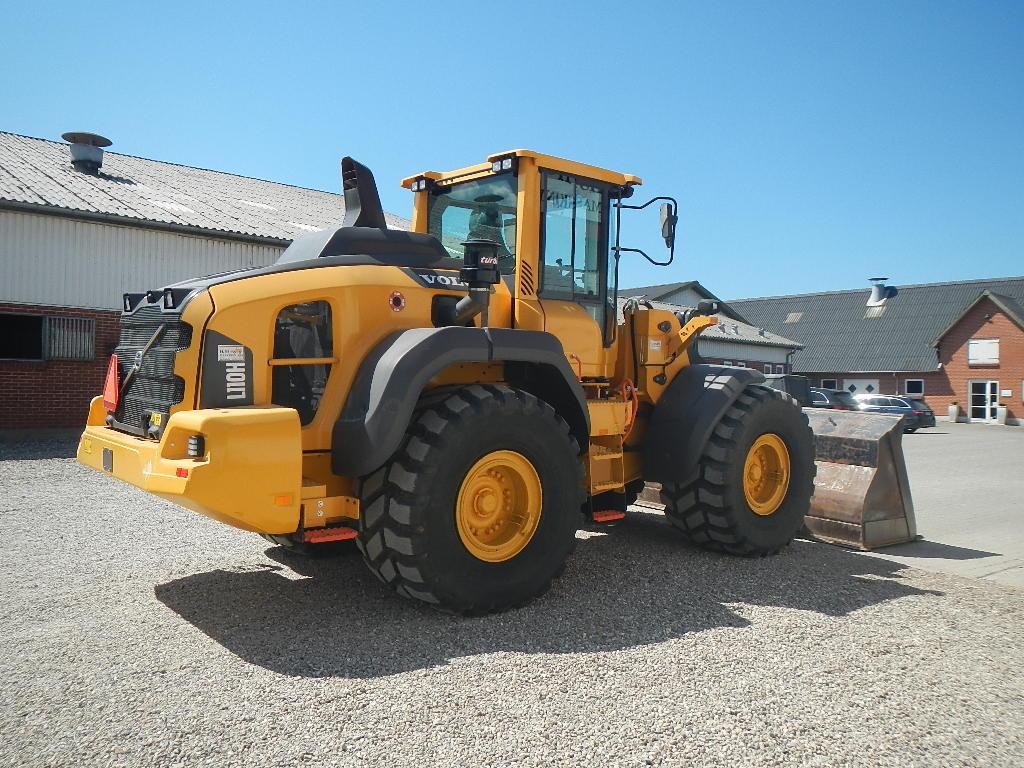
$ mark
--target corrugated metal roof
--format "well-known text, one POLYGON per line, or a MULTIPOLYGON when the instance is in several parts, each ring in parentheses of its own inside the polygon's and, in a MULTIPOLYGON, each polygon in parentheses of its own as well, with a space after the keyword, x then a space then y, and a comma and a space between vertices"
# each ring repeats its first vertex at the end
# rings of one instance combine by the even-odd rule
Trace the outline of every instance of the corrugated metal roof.
POLYGON ((936 369, 938 362, 937 351, 931 344, 974 303, 982 292, 989 291, 1017 303, 1024 302, 1024 277, 1007 278, 899 286, 899 295, 887 301, 882 313, 870 312, 866 306, 870 288, 854 290, 736 300, 729 302, 752 322, 774 332, 786 335, 803 343, 804 348, 793 356, 795 372, 922 372, 936 369))
MULTIPOLYGON (((701 333, 701 337, 712 341, 716 341, 795 349, 801 347, 800 343, 793 340, 760 328, 736 320, 726 315, 720 313, 715 317, 719 320, 717 324, 706 329, 701 333)), ((651 307, 675 312, 693 308, 670 303, 655 301, 650 301, 651 307)), ((623 322, 623 307, 627 300, 620 297, 618 301, 618 314, 619 322, 623 322)))
POLYGON ((666 295, 680 291, 689 288, 693 288, 701 292, 707 293, 710 299, 714 296, 697 281, 685 281, 683 282, 678 282, 624 289, 619 290, 619 295, 628 297, 633 296, 644 296, 652 300, 658 299, 666 295))
POLYGON ((731 305, 725 302, 698 281, 697 280, 662 284, 623 289, 618 290, 618 296, 631 297, 644 297, 651 301, 663 300, 672 295, 680 292, 690 290, 710 300, 717 301, 722 312, 729 317, 749 325, 750 321, 731 305))
MULTIPOLYGON (((155 225, 192 228, 278 241, 289 241, 306 232, 340 226, 344 212, 343 197, 338 194, 105 151, 99 175, 84 174, 72 168, 68 144, 0 131, 0 205, 75 215, 113 217, 155 225)), ((386 213, 389 226, 408 230, 408 220, 386 213)))

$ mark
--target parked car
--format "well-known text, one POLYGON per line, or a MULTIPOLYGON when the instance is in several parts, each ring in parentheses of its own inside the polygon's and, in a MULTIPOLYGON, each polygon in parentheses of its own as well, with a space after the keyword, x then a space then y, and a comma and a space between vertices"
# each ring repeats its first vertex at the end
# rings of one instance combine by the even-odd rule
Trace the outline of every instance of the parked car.
POLYGON ((921 398, 902 395, 883 395, 861 394, 854 397, 859 406, 860 410, 868 412, 898 414, 904 416, 904 432, 913 433, 919 428, 936 427, 936 421, 933 410, 921 398))
POLYGON ((850 392, 843 390, 826 389, 822 388, 810 387, 811 403, 811 407, 832 409, 839 410, 859 410, 859 405, 850 392))
POLYGON ((807 407, 811 405, 810 389, 808 385, 808 379, 804 376, 793 374, 765 374, 765 384, 774 389, 785 392, 794 398, 801 407, 807 407))

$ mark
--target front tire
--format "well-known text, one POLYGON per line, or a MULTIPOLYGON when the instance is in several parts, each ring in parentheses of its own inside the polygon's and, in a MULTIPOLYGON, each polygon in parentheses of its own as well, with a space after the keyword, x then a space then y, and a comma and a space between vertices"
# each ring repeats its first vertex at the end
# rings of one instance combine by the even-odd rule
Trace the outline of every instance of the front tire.
POLYGON ((583 471, 577 444, 567 425, 548 404, 523 391, 495 385, 471 385, 419 408, 399 449, 388 463, 362 480, 361 489, 362 514, 357 542, 371 571, 398 593, 461 614, 485 614, 520 605, 545 592, 574 547, 578 520, 576 512, 583 499, 583 471))
POLYGON ((752 557, 774 554, 787 545, 800 531, 809 508, 816 468, 814 462, 814 438, 806 416, 791 396, 761 385, 749 385, 716 426, 701 455, 697 475, 690 483, 664 483, 661 494, 668 518, 691 542, 707 549, 752 557))

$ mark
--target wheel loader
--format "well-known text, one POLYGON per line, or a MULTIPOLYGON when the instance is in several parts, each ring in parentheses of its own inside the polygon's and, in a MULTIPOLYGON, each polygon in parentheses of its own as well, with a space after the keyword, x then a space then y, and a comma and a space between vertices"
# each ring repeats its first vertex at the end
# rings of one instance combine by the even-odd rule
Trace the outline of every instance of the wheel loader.
POLYGON ((814 488, 815 448, 807 418, 790 396, 766 387, 759 372, 700 363, 694 341, 716 321, 713 301, 679 313, 617 298, 620 260, 640 257, 664 266, 674 258, 677 203, 667 196, 631 203, 641 178, 526 150, 513 150, 452 172, 422 172, 401 181, 413 196, 411 231, 388 229, 371 171, 347 156, 341 166, 345 211, 340 227, 301 236, 270 266, 223 273, 123 296, 120 339, 110 362, 102 396, 93 398, 77 454, 80 462, 178 504, 288 548, 314 554, 353 538, 372 572, 397 593, 456 613, 483 614, 521 605, 545 591, 564 566, 582 525, 618 521, 647 481, 660 484, 667 518, 695 545, 753 558, 778 552, 801 530, 814 488), (622 240, 655 202, 668 255, 659 260, 622 240))

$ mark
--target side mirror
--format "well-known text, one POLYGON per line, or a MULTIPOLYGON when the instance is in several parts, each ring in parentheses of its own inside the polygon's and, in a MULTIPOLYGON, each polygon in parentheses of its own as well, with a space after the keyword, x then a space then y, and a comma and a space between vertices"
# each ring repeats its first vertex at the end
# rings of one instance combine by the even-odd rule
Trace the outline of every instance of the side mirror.
POLYGON ((665 242, 667 248, 672 249, 674 245, 676 225, 678 218, 671 203, 665 202, 660 207, 661 234, 665 242))

